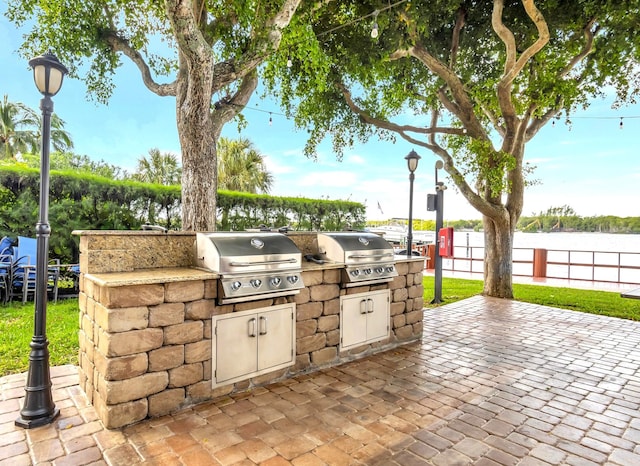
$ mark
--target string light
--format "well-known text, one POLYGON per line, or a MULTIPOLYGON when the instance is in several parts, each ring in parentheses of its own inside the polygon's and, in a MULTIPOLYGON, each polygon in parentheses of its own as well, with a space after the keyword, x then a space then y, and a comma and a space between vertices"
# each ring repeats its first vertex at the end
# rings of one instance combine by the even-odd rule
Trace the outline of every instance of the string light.
POLYGON ((379 33, 377 18, 379 13, 378 9, 373 12, 374 24, 373 22, 373 27, 371 31, 371 38, 375 39, 378 37, 379 33))
MULTIPOLYGON (((640 119, 640 115, 636 116, 627 116, 623 117, 611 116, 603 116, 599 117, 595 116, 574 116, 570 119, 597 119, 601 120, 608 119, 619 119, 619 129, 624 129, 624 124, 623 122, 624 118, 631 119, 640 119)), ((273 111, 265 110, 258 108, 246 107, 236 104, 228 103, 231 105, 241 107, 245 110, 260 112, 269 114, 269 125, 272 125, 273 119, 273 115, 284 117, 288 117, 285 114, 273 111)), ((569 119, 565 122, 568 127, 570 132, 572 128, 572 123, 569 119)), ((556 120, 560 117, 556 117, 551 123, 552 127, 556 127, 556 120)), ((463 129, 463 133, 467 133, 466 129, 463 129)))
MULTIPOLYGON (((589 119, 600 120, 615 119, 619 119, 618 129, 624 130, 624 118, 631 119, 640 119, 640 115, 636 115, 634 116, 626 116, 622 117, 614 116, 572 116, 571 119, 589 119)), ((571 124, 569 120, 567 120, 567 124, 569 127, 569 132, 571 129, 571 124)), ((552 121, 551 125, 555 128, 555 121, 552 121)), ((557 120, 560 117, 556 117, 557 120)))
POLYGON ((292 64, 292 59, 289 57, 288 57, 286 65, 287 65, 287 68, 291 68, 293 63, 292 64))
POLYGON ((359 17, 330 29, 317 34, 318 39, 319 38, 349 26, 353 24, 358 23, 370 17, 373 17, 384 11, 389 10, 395 7, 407 2, 409 0, 399 0, 380 9, 366 15, 359 17))

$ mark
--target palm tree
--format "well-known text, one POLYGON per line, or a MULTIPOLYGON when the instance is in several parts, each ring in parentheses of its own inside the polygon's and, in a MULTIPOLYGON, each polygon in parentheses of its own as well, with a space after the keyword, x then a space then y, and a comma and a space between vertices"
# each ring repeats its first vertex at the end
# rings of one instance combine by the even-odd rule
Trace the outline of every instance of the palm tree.
POLYGON ((217 149, 218 153, 218 185, 219 189, 253 193, 261 192, 268 193, 273 183, 273 177, 266 169, 264 158, 248 139, 244 138, 233 140, 222 137, 218 141, 217 149))
MULTIPOLYGON (((10 102, 6 93, 0 105, 0 158, 9 159, 15 159, 19 153, 38 153, 41 135, 41 118, 33 109, 21 103, 10 102)), ((51 142, 56 151, 66 151, 73 148, 73 143, 69 134, 63 128, 65 122, 53 113, 51 120, 51 142)))
MULTIPOLYGON (((59 152, 67 152, 73 149, 73 143, 69 133, 63 129, 65 122, 54 113, 51 117, 51 142, 54 149, 59 152)), ((38 138, 40 137, 38 132, 38 138)))
POLYGON ((174 154, 168 153, 161 154, 159 149, 155 148, 149 150, 149 158, 143 156, 138 161, 136 173, 132 176, 136 179, 143 182, 167 185, 174 185, 180 183, 181 175, 181 168, 178 163, 177 157, 174 154))
MULTIPOLYGON (((182 168, 179 165, 176 155, 169 153, 161 153, 158 148, 149 149, 149 157, 142 157, 138 159, 138 163, 136 171, 132 176, 132 178, 141 182, 168 185, 175 185, 180 184, 182 172, 182 168)), ((150 198, 141 207, 142 211, 146 213, 146 221, 153 224, 163 220, 167 229, 172 227, 172 220, 177 211, 179 213, 178 203, 171 197, 164 196, 159 192, 157 197, 150 198)))
POLYGON ((5 94, 3 100, 0 104, 0 146, 1 152, 0 157, 7 159, 14 159, 19 152, 36 152, 39 144, 38 133, 32 129, 37 128, 39 124, 39 118, 35 111, 21 103, 17 103, 9 102, 7 94, 5 94))

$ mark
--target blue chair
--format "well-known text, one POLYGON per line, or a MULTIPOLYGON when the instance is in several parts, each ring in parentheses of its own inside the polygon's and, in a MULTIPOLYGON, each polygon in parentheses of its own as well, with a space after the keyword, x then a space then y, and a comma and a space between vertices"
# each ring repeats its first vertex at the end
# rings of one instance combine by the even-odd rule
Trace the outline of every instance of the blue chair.
POLYGON ((4 305, 9 301, 9 293, 12 280, 11 270, 12 268, 13 254, 0 254, 0 299, 4 305))
POLYGON ((0 241, 0 255, 13 255, 14 251, 14 245, 16 244, 16 240, 12 238, 5 236, 0 241))
MULTIPOLYGON (((9 295, 9 299, 15 296, 21 296, 23 303, 26 303, 29 295, 35 295, 36 287, 37 239, 24 237, 19 236, 17 246, 15 247, 13 264, 11 268, 11 283, 9 295)), ((58 281, 60 272, 59 259, 49 261, 47 284, 47 291, 52 293, 54 301, 57 302, 58 292, 58 281)))
POLYGON ((32 238, 23 237, 19 236, 17 245, 14 249, 14 258, 11 270, 11 288, 9 298, 18 297, 22 298, 23 303, 25 303, 29 294, 35 294, 36 274, 37 241, 32 238))

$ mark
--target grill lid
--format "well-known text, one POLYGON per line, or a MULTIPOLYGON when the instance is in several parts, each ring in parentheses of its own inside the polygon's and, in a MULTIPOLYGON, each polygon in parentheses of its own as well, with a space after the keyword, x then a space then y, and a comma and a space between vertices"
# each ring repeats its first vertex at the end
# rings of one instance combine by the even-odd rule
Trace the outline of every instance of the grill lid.
POLYGON ((222 274, 231 274, 301 269, 301 253, 292 240, 281 233, 238 232, 196 233, 196 261, 197 265, 222 274))
POLYGON ((393 248, 386 240, 377 234, 366 232, 332 232, 330 233, 323 233, 318 235, 318 244, 320 252, 326 254, 329 259, 339 262, 343 262, 348 265, 363 263, 372 264, 386 262, 393 262, 394 253, 393 248))
POLYGON ((304 286, 301 274, 301 253, 292 240, 281 233, 259 232, 215 232, 213 233, 196 233, 196 265, 220 273, 218 284, 218 303, 223 304, 297 294, 304 286))
POLYGON ((326 255, 328 259, 338 262, 343 262, 346 267, 343 274, 343 285, 347 287, 388 282, 398 275, 395 265, 393 247, 383 238, 377 234, 366 232, 335 232, 318 234, 318 242, 319 252, 326 255))

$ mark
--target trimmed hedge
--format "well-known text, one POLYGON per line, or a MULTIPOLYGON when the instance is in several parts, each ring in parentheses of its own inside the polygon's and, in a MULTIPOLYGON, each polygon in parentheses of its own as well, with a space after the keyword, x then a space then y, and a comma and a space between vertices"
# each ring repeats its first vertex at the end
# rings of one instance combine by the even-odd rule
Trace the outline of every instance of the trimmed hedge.
MULTIPOLYGON (((144 223, 159 224, 169 229, 180 229, 181 188, 177 185, 169 186, 150 184, 129 180, 113 180, 82 172, 53 170, 50 175, 49 204, 49 221, 52 232, 49 243, 51 258, 58 258, 64 263, 78 262, 78 238, 70 234, 75 230, 139 230, 144 223)), ((331 231, 347 229, 362 229, 365 224, 366 207, 362 204, 348 201, 336 201, 273 196, 225 191, 218 191, 217 230, 239 231, 264 225, 271 227, 287 226, 295 230, 316 230, 331 231)), ((39 170, 16 165, 0 167, 0 236, 35 236, 35 226, 39 216, 39 170)))

